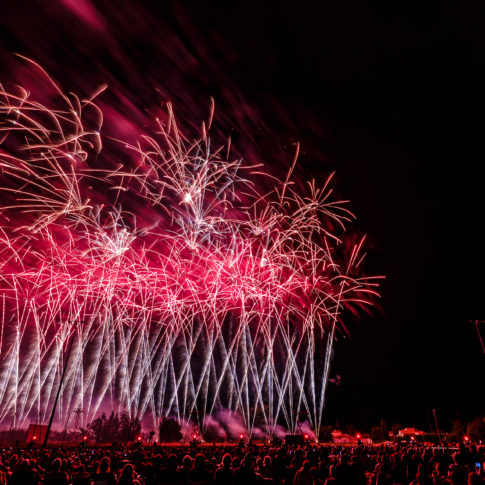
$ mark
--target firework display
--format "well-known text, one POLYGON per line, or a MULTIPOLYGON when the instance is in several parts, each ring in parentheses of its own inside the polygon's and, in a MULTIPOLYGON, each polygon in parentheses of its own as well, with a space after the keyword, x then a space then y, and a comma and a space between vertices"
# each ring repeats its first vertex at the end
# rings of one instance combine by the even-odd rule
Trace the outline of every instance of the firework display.
POLYGON ((342 323, 342 314, 372 304, 377 294, 377 279, 364 276, 360 270, 362 238, 356 242, 346 227, 354 220, 344 201, 334 198, 329 179, 320 186, 310 181, 304 194, 291 182, 294 165, 280 182, 262 164, 246 163, 232 153, 229 143, 218 147, 209 136, 213 111, 196 138, 178 127, 171 105, 165 105, 159 117, 134 142, 103 136, 103 112, 96 102, 102 88, 86 100, 64 92, 51 80, 56 96, 42 101, 20 86, 0 90, 0 421, 22 426, 35 416, 45 421, 51 412, 64 368, 65 374, 56 415, 61 423, 81 407, 85 423, 105 409, 126 409, 133 417, 150 417, 155 425, 162 416, 173 416, 182 421, 196 420, 203 429, 206 417, 222 409, 240 414, 250 435, 256 427, 270 434, 280 424, 294 433, 303 412, 315 430, 321 425, 335 333, 342 323))

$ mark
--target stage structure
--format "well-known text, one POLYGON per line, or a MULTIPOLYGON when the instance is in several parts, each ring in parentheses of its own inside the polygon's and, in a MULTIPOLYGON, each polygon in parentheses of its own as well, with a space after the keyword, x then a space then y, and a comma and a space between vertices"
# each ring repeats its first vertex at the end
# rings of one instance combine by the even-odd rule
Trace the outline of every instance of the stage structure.
POLYGON ((203 431, 207 417, 222 409, 240 413, 250 434, 256 426, 270 434, 278 424, 295 433, 302 412, 316 430, 321 424, 334 339, 342 324, 342 315, 352 316, 361 308, 374 304, 378 280, 361 273, 362 241, 349 230, 353 217, 345 201, 337 200, 331 190, 331 175, 321 185, 293 180, 294 163, 282 181, 260 163, 246 163, 234 155, 229 144, 218 146, 209 137, 213 111, 196 138, 179 128, 170 104, 164 105, 152 123, 140 128, 127 116, 110 107, 110 119, 117 122, 106 130, 118 137, 104 136, 103 112, 95 100, 102 90, 85 99, 65 93, 44 73, 44 80, 32 92, 15 84, 0 91, 0 421, 19 428, 38 418, 47 423, 65 370, 55 418, 63 429, 75 409, 83 408, 83 426, 102 411, 126 409, 132 416, 152 418, 154 427, 162 416, 173 416, 181 421, 196 420, 203 431))

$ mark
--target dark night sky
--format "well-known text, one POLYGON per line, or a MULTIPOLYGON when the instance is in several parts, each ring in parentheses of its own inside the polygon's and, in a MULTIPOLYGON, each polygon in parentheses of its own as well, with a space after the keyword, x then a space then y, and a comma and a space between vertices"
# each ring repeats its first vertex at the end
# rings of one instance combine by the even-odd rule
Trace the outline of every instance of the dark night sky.
MULTIPOLYGON (((225 97, 225 90, 235 86, 248 105, 258 106, 265 127, 275 135, 271 142, 278 146, 291 139, 300 139, 304 153, 300 161, 307 176, 322 179, 330 170, 337 169, 337 191, 348 199, 357 217, 359 230, 369 234, 368 272, 387 275, 382 290, 382 311, 351 324, 351 337, 337 342, 334 372, 342 377, 342 386, 329 388, 328 422, 353 422, 359 426, 376 425, 380 419, 429 427, 427 415, 434 407, 446 427, 456 415, 466 419, 484 413, 483 373, 485 357, 470 319, 485 318, 482 275, 485 268, 482 239, 483 207, 482 192, 484 80, 482 74, 484 60, 483 11, 430 2, 350 2, 199 2, 145 3, 138 19, 134 14, 136 1, 119 8, 117 17, 108 7, 98 6, 115 38, 122 38, 123 60, 130 59, 141 74, 153 79, 157 70, 182 81, 198 100, 213 95, 224 110, 235 109, 225 97), (193 67, 166 61, 164 52, 155 47, 170 31, 199 62, 193 67), (284 117, 275 107, 284 107, 284 117)), ((84 74, 102 82, 102 66, 126 84, 138 82, 127 74, 129 63, 122 63, 103 42, 102 36, 55 0, 48 7, 35 2, 3 4, 0 20, 3 60, 13 50, 35 57, 59 77, 69 78, 75 66, 84 74)))

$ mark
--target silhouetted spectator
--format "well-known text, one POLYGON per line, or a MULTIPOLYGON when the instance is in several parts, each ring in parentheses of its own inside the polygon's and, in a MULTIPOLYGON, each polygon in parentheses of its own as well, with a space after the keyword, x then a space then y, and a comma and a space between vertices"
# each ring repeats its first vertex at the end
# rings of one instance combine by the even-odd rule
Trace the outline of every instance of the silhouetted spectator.
POLYGON ((139 483, 139 482, 135 477, 134 469, 132 464, 129 464, 125 465, 121 472, 120 476, 117 481, 115 485, 134 485, 139 483))
POLYGON ((73 485, 91 485, 91 477, 90 473, 85 470, 85 465, 81 464, 76 471, 76 473, 73 473, 73 485))
POLYGON ((267 455, 266 455, 263 460, 262 465, 258 471, 264 478, 273 480, 275 476, 275 470, 274 470, 271 456, 267 455))
POLYGON ((93 477, 92 477, 94 485, 116 485, 116 480, 114 475, 111 471, 110 466, 110 458, 105 456, 102 459, 93 477))
POLYGON ((193 467, 187 474, 187 485, 208 485, 213 483, 212 476, 210 472, 206 468, 206 462, 205 457, 202 453, 198 453, 196 456, 193 467))
POLYGON ((302 465, 302 466, 296 473, 293 481, 294 485, 312 485, 313 481, 310 471, 310 462, 307 460, 305 460, 302 465))
POLYGON ((67 485, 69 481, 69 477, 67 473, 61 470, 61 461, 58 457, 51 463, 51 471, 45 473, 44 485, 67 485))
POLYGON ((37 485, 37 480, 34 472, 30 469, 28 460, 24 459, 21 462, 19 467, 13 473, 9 481, 9 485, 37 485))
POLYGON ((161 469, 159 474, 159 478, 158 480, 159 484, 168 485, 182 485, 182 473, 178 471, 177 456, 174 454, 170 454, 167 459, 166 466, 161 469))
POLYGON ((234 472, 234 485, 256 484, 255 485, 262 483, 271 482, 271 480, 267 480, 258 473, 254 472, 254 464, 252 459, 250 455, 246 454, 240 465, 234 472))
POLYGON ((232 457, 228 452, 223 456, 221 465, 216 471, 214 477, 214 481, 215 485, 233 485, 234 481, 234 473, 231 467, 232 463, 232 457))

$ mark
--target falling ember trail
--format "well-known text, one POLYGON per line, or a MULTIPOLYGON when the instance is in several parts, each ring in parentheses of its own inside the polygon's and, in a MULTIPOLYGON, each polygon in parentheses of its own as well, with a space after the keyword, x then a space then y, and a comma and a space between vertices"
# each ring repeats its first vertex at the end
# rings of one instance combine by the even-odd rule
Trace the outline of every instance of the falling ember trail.
POLYGON ((214 112, 196 140, 181 132, 169 104, 151 129, 128 141, 101 136, 103 113, 95 100, 104 88, 86 100, 64 93, 54 84, 57 96, 52 108, 19 86, 12 90, 0 89, 0 294, 1 303, 0 366, 0 423, 15 419, 20 426, 38 413, 44 422, 52 410, 61 375, 65 378, 59 398, 58 417, 62 420, 81 407, 84 411, 82 419, 89 422, 102 408, 126 409, 134 417, 150 416, 156 425, 161 416, 176 416, 181 422, 196 416, 203 430, 209 415, 222 409, 242 415, 249 434, 256 425, 271 434, 281 423, 294 432, 298 424, 295 416, 305 413, 315 431, 321 424, 334 335, 344 312, 373 304, 377 295, 378 279, 360 274, 361 242, 353 243, 347 228, 354 219, 345 202, 334 199, 329 179, 320 189, 312 182, 305 193, 298 192, 292 180, 296 158, 285 180, 280 182, 259 167, 244 165, 243 160, 232 158, 229 147, 216 146, 208 135, 214 112), (274 189, 263 192, 260 188, 271 179, 274 189), (73 344, 67 361, 67 341, 73 344))

